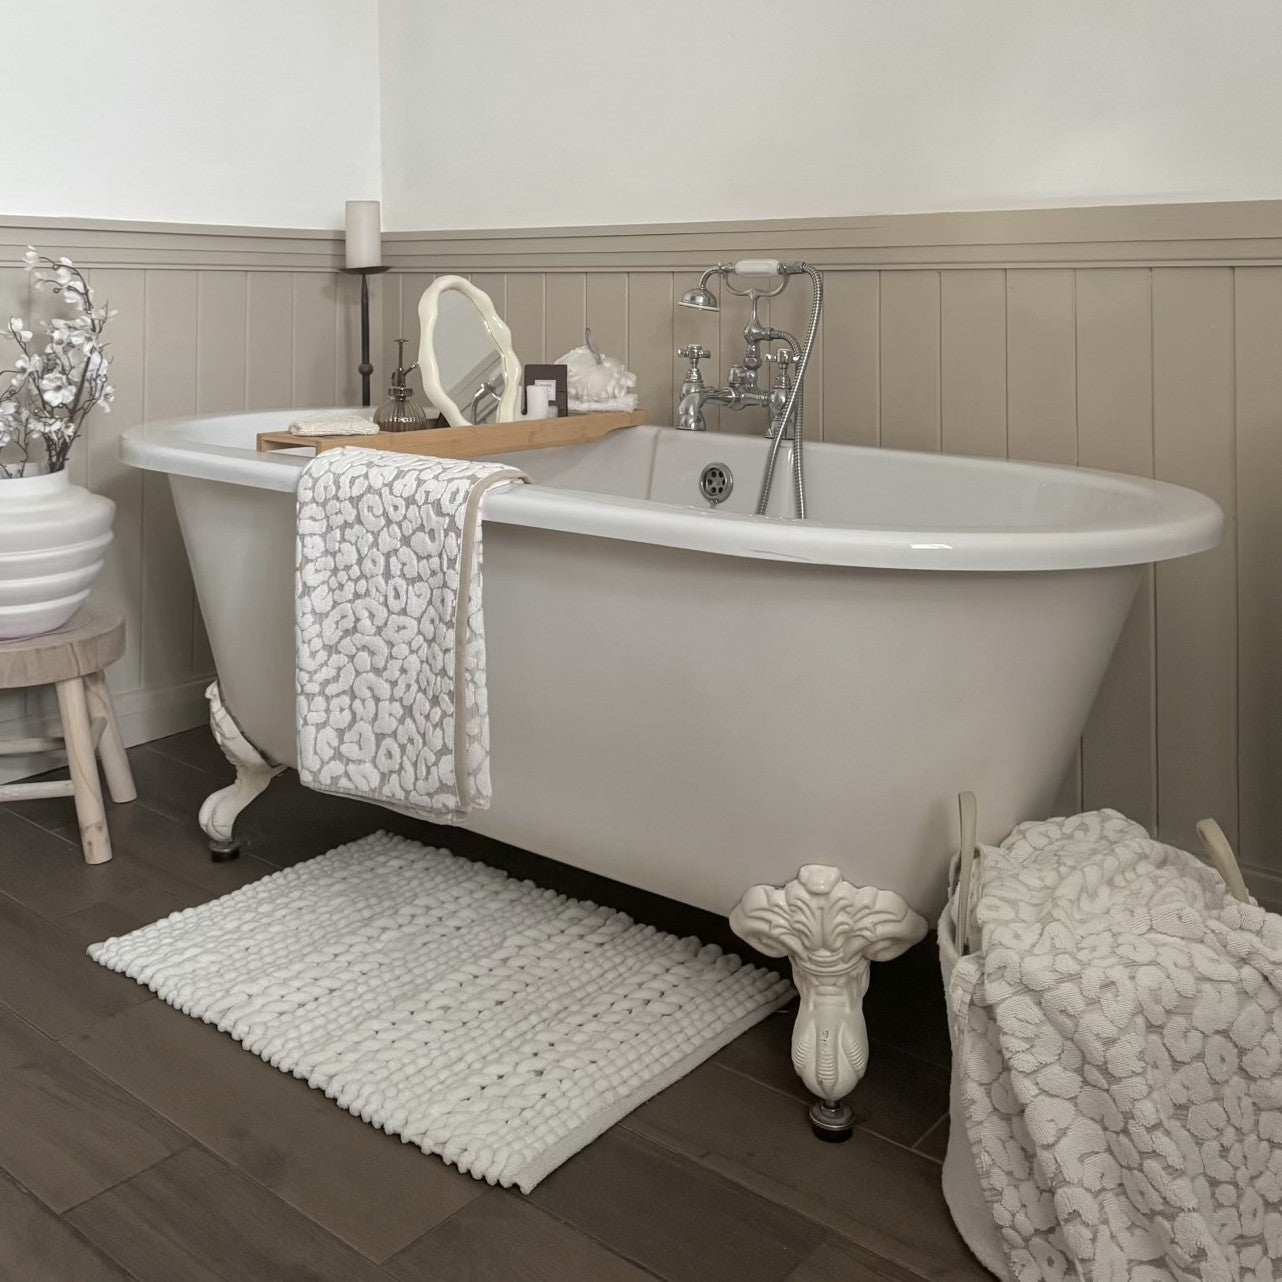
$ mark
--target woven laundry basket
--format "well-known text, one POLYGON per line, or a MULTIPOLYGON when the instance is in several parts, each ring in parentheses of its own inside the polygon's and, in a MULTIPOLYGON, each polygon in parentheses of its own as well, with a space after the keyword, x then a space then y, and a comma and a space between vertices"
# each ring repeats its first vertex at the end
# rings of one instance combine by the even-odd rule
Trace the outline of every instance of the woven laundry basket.
POLYGON ((1006 1282, 1012 1282, 998 1231, 981 1186, 973 1152, 966 1130, 950 987, 953 970, 959 958, 955 935, 957 888, 954 876, 951 895, 938 924, 941 969, 948 1007, 950 1040, 953 1050, 950 1084, 950 1116, 948 1141, 942 1179, 944 1197, 954 1223, 967 1246, 984 1267, 1006 1282))

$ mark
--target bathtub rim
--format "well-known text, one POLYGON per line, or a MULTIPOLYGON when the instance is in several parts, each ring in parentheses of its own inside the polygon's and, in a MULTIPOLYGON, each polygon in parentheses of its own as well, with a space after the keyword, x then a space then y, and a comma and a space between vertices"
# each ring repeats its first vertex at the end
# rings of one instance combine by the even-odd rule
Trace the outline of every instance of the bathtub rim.
MULTIPOLYGON (((481 513, 486 521, 744 558, 886 570, 1035 572, 1137 565, 1177 558, 1214 548, 1221 540, 1226 518, 1217 503, 1196 491, 1158 480, 1070 466, 923 452, 920 456, 960 473, 971 470, 1016 469, 1034 483, 1039 476, 1127 488, 1155 502, 1154 516, 1078 525, 955 530, 945 528, 863 527, 755 516, 543 485, 519 485, 488 492, 481 513)), ((306 455, 259 454, 256 450, 178 439, 174 431, 197 422, 290 415, 291 411, 253 411, 174 417, 130 427, 120 436, 119 457, 137 469, 293 494, 306 455)), ((629 429, 640 433, 677 431, 657 423, 629 429)), ((850 445, 841 447, 878 457, 883 449, 850 445)))

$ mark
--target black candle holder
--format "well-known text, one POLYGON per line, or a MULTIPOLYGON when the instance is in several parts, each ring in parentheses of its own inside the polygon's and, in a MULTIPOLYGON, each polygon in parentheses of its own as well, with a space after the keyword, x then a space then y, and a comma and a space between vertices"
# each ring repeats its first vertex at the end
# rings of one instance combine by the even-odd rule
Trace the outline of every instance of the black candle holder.
POLYGON ((370 360, 369 325, 369 276, 385 273, 391 269, 387 266, 367 266, 341 269, 344 273, 361 275, 360 311, 361 329, 361 360, 358 368, 362 383, 362 407, 371 406, 371 378, 373 366, 370 360))

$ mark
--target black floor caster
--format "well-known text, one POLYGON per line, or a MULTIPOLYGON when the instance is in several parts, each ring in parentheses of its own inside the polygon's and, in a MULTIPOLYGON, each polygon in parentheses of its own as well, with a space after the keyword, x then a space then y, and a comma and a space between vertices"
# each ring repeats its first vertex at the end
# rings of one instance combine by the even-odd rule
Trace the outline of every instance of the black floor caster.
POLYGON ((217 863, 230 862, 238 859, 240 854, 239 843, 234 840, 222 841, 210 840, 209 845, 211 861, 217 863))
POLYGON ((816 1100, 809 1108, 809 1118, 812 1131, 817 1139, 829 1143, 840 1143, 849 1140, 853 1136, 854 1114, 847 1104, 816 1100))

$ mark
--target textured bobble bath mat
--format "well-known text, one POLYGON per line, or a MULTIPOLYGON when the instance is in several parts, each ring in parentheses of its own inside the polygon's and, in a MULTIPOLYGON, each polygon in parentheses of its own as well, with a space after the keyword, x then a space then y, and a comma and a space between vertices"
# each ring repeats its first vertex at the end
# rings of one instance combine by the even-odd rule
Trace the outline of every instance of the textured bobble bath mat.
POLYGON ((793 990, 775 973, 632 921, 626 915, 506 877, 504 872, 380 832, 89 950, 96 962, 131 977, 183 1012, 212 1024, 277 1068, 302 1078, 354 1114, 479 1178, 528 1191, 557 1166, 617 1121, 788 1000, 793 990))

